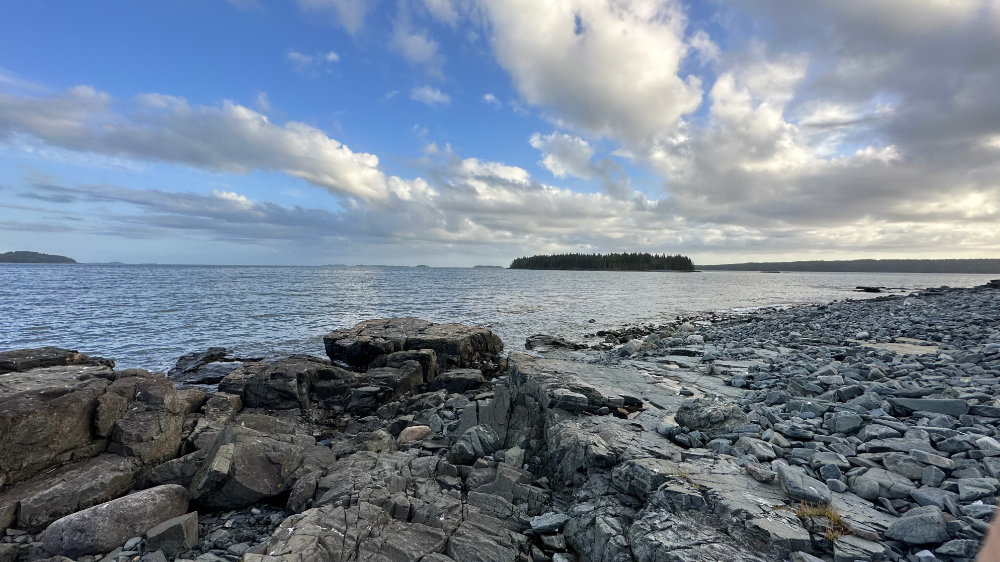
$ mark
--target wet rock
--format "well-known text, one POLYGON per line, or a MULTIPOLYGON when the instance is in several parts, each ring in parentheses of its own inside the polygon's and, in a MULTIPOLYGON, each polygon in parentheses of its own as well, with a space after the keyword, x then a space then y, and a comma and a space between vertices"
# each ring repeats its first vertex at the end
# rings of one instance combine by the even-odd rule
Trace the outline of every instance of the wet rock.
POLYGON ((323 337, 326 351, 331 360, 344 362, 355 367, 366 368, 377 357, 395 352, 409 350, 431 349, 435 351, 439 363, 444 370, 457 367, 475 367, 482 362, 490 360, 502 351, 503 345, 499 338, 487 329, 457 324, 435 324, 415 318, 376 319, 363 322, 350 329, 336 330, 323 337))
POLYGON ((108 552, 133 536, 139 535, 159 523, 186 513, 188 504, 188 494, 184 488, 176 485, 166 485, 141 491, 71 514, 52 523, 40 536, 43 545, 50 553, 73 557, 108 552))
POLYGON ((77 351, 54 347, 43 347, 41 348, 25 349, 0 352, 0 374, 11 372, 22 372, 40 368, 63 366, 92 366, 114 368, 114 362, 104 358, 88 356, 77 351))
POLYGON ((484 382, 484 378, 480 369, 453 369, 443 373, 433 380, 430 385, 431 390, 443 389, 450 393, 462 393, 480 387, 484 382))

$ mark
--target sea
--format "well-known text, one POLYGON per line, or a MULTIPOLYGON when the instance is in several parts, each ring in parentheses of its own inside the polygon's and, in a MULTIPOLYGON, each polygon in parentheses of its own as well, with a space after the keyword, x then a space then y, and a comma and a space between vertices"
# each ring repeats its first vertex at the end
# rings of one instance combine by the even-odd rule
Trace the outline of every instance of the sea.
POLYGON ((526 336, 539 333, 558 335, 574 340, 594 339, 595 332, 639 324, 661 324, 679 317, 711 312, 744 312, 763 308, 876 297, 880 295, 855 291, 858 286, 886 287, 890 293, 906 293, 928 287, 969 287, 984 284, 997 275, 947 274, 701 272, 598 272, 511 270, 500 268, 456 268, 365 266, 290 267, 82 264, 0 264, 0 351, 43 346, 59 346, 114 359, 119 368, 136 367, 166 372, 180 355, 212 346, 227 346, 237 357, 270 357, 299 353, 323 356, 322 335, 373 318, 414 316, 436 322, 455 322, 488 327, 501 337, 507 350, 523 350, 526 336))

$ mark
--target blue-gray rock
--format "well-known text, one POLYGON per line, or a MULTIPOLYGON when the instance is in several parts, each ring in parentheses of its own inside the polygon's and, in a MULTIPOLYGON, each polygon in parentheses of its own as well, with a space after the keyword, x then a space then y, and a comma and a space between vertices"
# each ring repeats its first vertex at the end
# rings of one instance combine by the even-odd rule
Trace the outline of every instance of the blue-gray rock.
POLYGON ((550 533, 559 530, 570 518, 567 514, 550 512, 545 514, 537 516, 531 518, 530 523, 532 531, 537 534, 541 534, 550 533))
POLYGON ((945 542, 934 553, 945 556, 965 558, 971 558, 975 556, 980 547, 980 541, 969 539, 956 539, 945 542))
POLYGON ((873 501, 880 497, 894 499, 907 498, 915 487, 912 481, 905 477, 879 468, 870 468, 863 474, 852 477, 849 481, 852 491, 859 496, 873 501))
POLYGON ((970 408, 967 400, 957 399, 910 398, 889 398, 888 402, 893 406, 910 412, 914 411, 931 412, 949 415, 957 418, 968 413, 970 408))
POLYGON ((831 492, 827 485, 807 475, 801 468, 789 466, 783 462, 776 462, 771 465, 776 473, 782 489, 790 498, 817 504, 830 504, 832 497, 831 492))
POLYGON ((857 431, 862 425, 862 418, 857 414, 850 412, 834 412, 826 417, 823 424, 826 428, 835 433, 851 434, 857 431))
POLYGON ((452 448, 449 454, 449 459, 453 464, 464 465, 472 464, 477 459, 495 452, 501 445, 499 437, 493 429, 485 425, 477 425, 465 431, 452 448))
POLYGON ((937 544, 949 540, 950 536, 947 529, 947 523, 942 512, 937 506, 931 505, 912 509, 891 524, 885 533, 886 537, 913 545, 937 544))
POLYGON ((834 543, 834 562, 845 562, 872 561, 872 562, 885 560, 887 550, 884 546, 877 542, 872 541, 853 535, 846 535, 837 539, 834 543))

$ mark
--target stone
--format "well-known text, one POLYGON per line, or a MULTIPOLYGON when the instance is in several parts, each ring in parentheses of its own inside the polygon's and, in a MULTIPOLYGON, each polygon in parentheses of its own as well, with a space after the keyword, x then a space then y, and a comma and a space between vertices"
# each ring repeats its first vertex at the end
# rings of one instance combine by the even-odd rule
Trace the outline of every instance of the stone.
POLYGON ((305 459, 306 449, 314 446, 314 438, 289 435, 267 435, 245 427, 229 426, 217 436, 201 468, 193 478, 190 488, 192 497, 202 505, 215 509, 237 509, 280 494, 289 490, 293 483, 293 476, 305 459))
MULTIPOLYGON (((4 506, 9 506, 17 514, 11 523, 15 523, 18 528, 37 533, 59 518, 114 499, 123 495, 132 488, 142 468, 139 460, 111 454, 103 454, 93 458, 83 460, 37 476, 8 488, 0 494, 0 512, 4 511, 4 506)), ((0 529, 7 526, 0 520, 0 529)))
POLYGON ((198 542, 198 512, 191 512, 162 522, 148 529, 145 534, 146 550, 160 550, 169 559, 173 559, 179 554, 192 549, 198 542))
POLYGON ((227 354, 226 348, 222 347, 210 347, 205 350, 187 353, 178 358, 174 367, 167 372, 167 376, 176 380, 189 378, 184 375, 189 375, 194 373, 207 364, 225 359, 227 354))
POLYGON ((443 369, 476 367, 482 362, 491 360, 504 349, 500 339, 488 329, 458 324, 436 324, 414 318, 373 319, 359 323, 353 328, 333 331, 324 336, 324 344, 327 354, 332 361, 342 361, 354 367, 365 368, 379 356, 406 350, 432 349, 436 353, 438 362, 443 369))
POLYGON ((893 406, 907 412, 919 411, 936 413, 948 415, 954 417, 959 417, 969 412, 969 405, 966 400, 956 399, 909 398, 888 398, 888 402, 893 406))
POLYGON ((407 361, 417 361, 421 366, 423 374, 423 381, 427 383, 431 382, 442 373, 442 367, 438 364, 437 355, 433 349, 420 349, 395 352, 387 355, 378 357, 371 363, 370 368, 385 367, 399 368, 407 361))
POLYGON ((820 504, 830 504, 832 497, 831 492, 827 485, 807 475, 801 468, 789 466, 783 462, 776 462, 771 465, 777 474, 778 480, 782 489, 791 499, 820 504))
POLYGON ((957 510, 957 505, 958 496, 956 493, 938 488, 921 488, 911 491, 910 496, 919 506, 935 506, 942 510, 953 511, 957 510))
POLYGON ((432 434, 432 432, 430 427, 426 425, 418 425, 404 428, 398 438, 400 444, 419 441, 432 434))
POLYGON ((480 387, 484 382, 484 378, 480 369, 453 369, 443 373, 433 380, 430 385, 431 390, 443 389, 450 393, 462 393, 480 387))
POLYGON ((40 534, 40 538, 45 548, 51 553, 75 558, 83 555, 107 552, 122 544, 131 537, 138 535, 157 524, 187 512, 188 493, 183 487, 175 485, 165 485, 137 492, 66 516, 54 522, 40 534))
POLYGON ((185 405, 178 395, 172 380, 157 375, 127 377, 118 379, 107 388, 107 392, 118 395, 127 401, 127 411, 115 422, 108 451, 136 457, 147 465, 156 465, 175 457, 180 447, 185 405))
POLYGON ((965 503, 995 495, 998 488, 1000 488, 1000 482, 994 478, 958 478, 959 501, 965 503))
POLYGON ((728 432, 733 428, 745 424, 748 419, 742 408, 730 401, 720 397, 704 397, 684 400, 674 415, 676 423, 689 429, 703 432, 711 438, 719 434, 728 432))
POLYGON ((894 452, 885 454, 882 459, 883 464, 888 471, 904 476, 912 480, 921 480, 923 477, 925 465, 908 455, 894 452))
POLYGON ((495 431, 487 425, 477 425, 466 430, 452 447, 448 457, 450 462, 459 465, 470 465, 477 459, 497 451, 501 445, 499 438, 495 431))
POLYGON ((856 436, 862 441, 865 442, 877 439, 885 439, 901 437, 902 433, 897 430, 881 424, 875 423, 869 423, 860 429, 856 436))
POLYGON ((938 555, 970 559, 975 557, 981 546, 981 541, 968 539, 955 539, 946 542, 933 551, 938 555))
POLYGON ((955 463, 949 458, 922 450, 913 450, 909 452, 910 456, 919 462, 947 470, 955 469, 955 463))
MULTIPOLYGON (((0 486, 28 479, 41 471, 61 465, 72 459, 95 456, 106 448, 106 441, 94 438, 94 416, 100 399, 114 374, 108 366, 70 365, 37 368, 23 372, 11 372, 0 376, 0 451, 0 486)), ((11 360, 14 366, 21 365, 15 360, 11 360)))
POLYGON ((930 505, 912 509, 890 525, 885 533, 886 537, 913 545, 938 544, 947 541, 950 537, 947 528, 947 523, 941 511, 937 506, 930 505))
POLYGON ((0 374, 11 372, 22 372, 40 368, 64 366, 94 366, 112 368, 115 363, 110 360, 86 355, 74 350, 52 347, 37 348, 16 350, 0 352, 0 374))
POLYGON ((834 562, 882 561, 886 559, 887 551, 886 547, 877 542, 872 541, 852 535, 845 535, 838 538, 834 541, 834 562))
POLYGON ((862 425, 862 418, 856 414, 849 412, 835 412, 826 416, 823 423, 824 427, 835 433, 851 434, 857 431, 862 425))
POLYGON ((870 468, 864 473, 850 478, 848 483, 854 493, 863 498, 873 501, 880 497, 895 499, 908 497, 915 487, 911 480, 903 476, 878 468, 870 468))
POLYGON ((532 532, 539 534, 544 534, 558 531, 570 519, 568 515, 561 513, 550 512, 545 514, 537 516, 531 518, 530 525, 532 532))

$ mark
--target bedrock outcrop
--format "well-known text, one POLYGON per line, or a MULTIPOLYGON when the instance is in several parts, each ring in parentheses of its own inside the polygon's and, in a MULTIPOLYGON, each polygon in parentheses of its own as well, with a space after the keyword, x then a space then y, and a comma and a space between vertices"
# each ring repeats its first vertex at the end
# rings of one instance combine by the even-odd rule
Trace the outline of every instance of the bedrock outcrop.
MULTIPOLYGON (((108 364, 59 364, 0 374, 0 446, 16 453, 2 460, 0 559, 35 560, 64 555, 87 561, 135 559, 235 560, 558 561, 970 560, 976 553, 1000 493, 1000 326, 1000 290, 940 290, 861 303, 848 302, 728 316, 678 319, 670 325, 623 329, 597 351, 575 344, 537 345, 501 358, 499 341, 487 330, 404 319, 371 321, 326 339, 333 360, 302 356, 273 360, 241 360, 215 387, 174 387, 162 374, 115 370, 108 364), (113 503, 165 490, 178 500, 148 519, 141 513, 126 537, 103 532, 100 543, 52 538, 73 536, 94 513, 117 513, 113 503)), ((198 354, 183 359, 190 366, 201 362, 198 354)))

